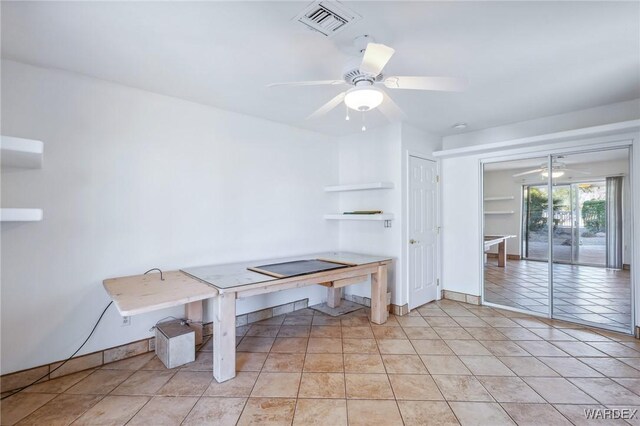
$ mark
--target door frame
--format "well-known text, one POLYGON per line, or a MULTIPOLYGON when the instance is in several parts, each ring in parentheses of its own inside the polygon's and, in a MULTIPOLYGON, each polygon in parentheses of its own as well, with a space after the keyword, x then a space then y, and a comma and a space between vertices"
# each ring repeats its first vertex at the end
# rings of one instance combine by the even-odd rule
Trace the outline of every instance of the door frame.
MULTIPOLYGON (((437 194, 436 196, 438 205, 436 209, 436 215, 435 222, 438 229, 441 229, 441 210, 442 206, 441 175, 441 163, 439 159, 424 153, 411 150, 406 150, 404 158, 405 166, 404 178, 406 182, 404 196, 403 211, 404 209, 403 220, 404 224, 402 228, 403 248, 405 259, 403 265, 405 271, 404 284, 404 291, 406 291, 407 308, 411 312, 411 295, 409 277, 410 265, 409 244, 410 184, 410 158, 414 157, 425 160, 434 162, 436 166, 436 172, 439 180, 436 187, 437 194)), ((436 290, 436 302, 442 298, 442 284, 441 280, 442 262, 441 250, 442 244, 442 232, 438 232, 436 240, 435 260, 437 285, 436 290)))
MULTIPOLYGON (((547 315, 485 301, 484 281, 484 164, 506 161, 527 159, 534 157, 547 157, 548 166, 550 171, 553 156, 585 153, 627 148, 629 153, 629 183, 630 187, 628 204, 631 218, 630 229, 631 241, 629 241, 631 262, 636 261, 636 251, 635 242, 636 228, 634 219, 636 215, 636 204, 639 200, 634 196, 635 182, 637 172, 634 168, 634 137, 623 136, 613 136, 613 140, 586 145, 583 149, 579 145, 554 148, 524 150, 515 154, 497 155, 478 158, 479 190, 479 229, 478 242, 480 256, 479 269, 481 304, 487 306, 545 318, 553 319, 553 262, 548 260, 549 270, 549 309, 547 315)), ((636 328, 637 309, 638 283, 636 268, 632 263, 630 276, 631 296, 631 320, 630 329, 622 333, 634 335, 636 328)), ((606 325, 572 319, 558 318, 560 320, 616 332, 621 332, 619 328, 610 327, 606 325)), ((549 190, 549 197, 550 207, 552 204, 552 180, 551 174, 547 182, 549 190)), ((550 235, 552 231, 552 215, 548 215, 549 231, 550 235)), ((550 242, 548 259, 553 259, 553 248, 550 242)))

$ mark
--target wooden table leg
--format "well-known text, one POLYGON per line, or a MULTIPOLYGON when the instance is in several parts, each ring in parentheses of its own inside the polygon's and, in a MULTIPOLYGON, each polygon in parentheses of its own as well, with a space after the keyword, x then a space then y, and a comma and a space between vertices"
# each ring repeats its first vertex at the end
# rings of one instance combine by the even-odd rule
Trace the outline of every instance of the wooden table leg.
POLYGON ((342 288, 329 287, 328 289, 327 306, 331 308, 335 308, 339 306, 340 306, 342 295, 342 288))
POLYGON ((376 273, 371 274, 371 321, 377 324, 381 324, 385 323, 388 317, 387 298, 387 265, 383 264, 379 265, 376 273))
POLYGON ((504 267, 506 262, 506 242, 507 241, 503 240, 498 244, 498 266, 500 267, 504 267))
POLYGON ((217 296, 214 300, 214 326, 213 373, 215 380, 220 383, 236 377, 236 332, 235 328, 236 314, 236 293, 224 293, 217 296))
POLYGON ((194 330, 195 334, 195 344, 197 345, 202 344, 203 340, 203 301, 197 301, 186 304, 186 318, 191 321, 189 325, 194 330))

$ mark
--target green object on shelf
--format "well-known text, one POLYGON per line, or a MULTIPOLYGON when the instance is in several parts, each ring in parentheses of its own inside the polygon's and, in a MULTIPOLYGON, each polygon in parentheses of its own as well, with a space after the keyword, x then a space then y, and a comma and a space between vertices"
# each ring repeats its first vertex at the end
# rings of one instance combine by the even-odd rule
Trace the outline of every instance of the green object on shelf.
POLYGON ((345 212, 342 214, 349 215, 347 214, 358 215, 364 215, 381 214, 382 212, 383 211, 375 210, 376 211, 372 210, 368 211, 359 211, 345 212))

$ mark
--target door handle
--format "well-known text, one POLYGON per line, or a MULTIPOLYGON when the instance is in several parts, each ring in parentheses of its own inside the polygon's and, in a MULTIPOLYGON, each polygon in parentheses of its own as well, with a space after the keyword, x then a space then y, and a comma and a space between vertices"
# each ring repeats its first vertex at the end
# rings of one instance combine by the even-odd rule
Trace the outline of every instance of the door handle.
POLYGON ((410 239, 409 242, 410 244, 414 244, 419 243, 419 241, 412 239, 410 239))

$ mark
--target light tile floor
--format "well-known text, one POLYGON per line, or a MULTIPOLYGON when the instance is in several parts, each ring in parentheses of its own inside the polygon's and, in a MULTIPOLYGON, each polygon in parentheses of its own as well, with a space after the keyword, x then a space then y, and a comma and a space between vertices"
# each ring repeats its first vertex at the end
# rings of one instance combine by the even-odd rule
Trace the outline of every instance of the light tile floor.
MULTIPOLYGON (((595 330, 559 321, 541 319, 512 312, 442 300, 421 307, 404 317, 391 316, 384 326, 369 324, 365 309, 336 319, 307 309, 238 328, 237 378, 221 384, 212 379, 212 341, 205 342, 194 363, 169 371, 150 353, 43 383, 4 400, 1 406, 2 424, 39 425, 61 424, 88 425, 104 424, 269 425, 456 425, 501 425, 506 424, 539 425, 587 424, 583 410, 593 408, 640 408, 640 342, 627 335, 595 330)), ((631 424, 639 424, 637 417, 631 424)))
MULTIPOLYGON (((631 324, 631 289, 630 270, 613 270, 604 268, 578 265, 554 264, 554 316, 570 320, 575 319, 605 325, 629 332, 631 324)), ((496 259, 490 259, 485 266, 485 300, 496 304, 528 310, 539 313, 547 314, 549 309, 548 290, 548 264, 544 262, 521 260, 508 260, 506 267, 498 267, 496 259)))

